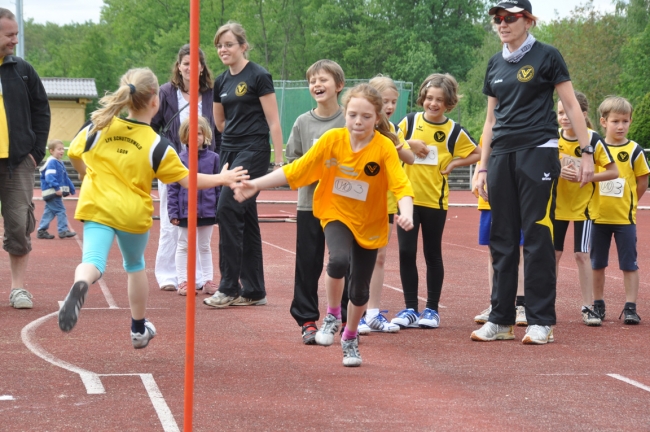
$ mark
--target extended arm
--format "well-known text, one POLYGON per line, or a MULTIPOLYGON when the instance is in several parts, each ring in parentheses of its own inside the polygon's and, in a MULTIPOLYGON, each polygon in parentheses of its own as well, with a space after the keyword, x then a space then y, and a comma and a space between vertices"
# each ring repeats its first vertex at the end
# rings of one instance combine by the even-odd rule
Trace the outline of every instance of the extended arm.
POLYGON ((487 113, 482 135, 482 144, 480 160, 481 164, 478 171, 477 184, 476 186, 479 194, 485 201, 489 201, 486 185, 487 171, 489 163, 489 159, 492 149, 493 128, 496 122, 496 118, 494 113, 498 100, 494 97, 488 96, 488 102, 487 113))

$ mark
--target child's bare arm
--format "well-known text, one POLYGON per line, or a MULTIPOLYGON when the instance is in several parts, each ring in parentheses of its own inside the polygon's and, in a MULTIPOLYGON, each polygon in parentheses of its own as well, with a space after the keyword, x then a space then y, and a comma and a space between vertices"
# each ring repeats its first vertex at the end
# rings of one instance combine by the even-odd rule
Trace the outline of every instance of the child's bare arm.
POLYGON ((81 159, 73 158, 71 157, 69 158, 71 163, 75 169, 79 174, 80 180, 83 180, 86 174, 86 166, 85 162, 81 159))
POLYGON ((648 187, 648 179, 649 175, 647 173, 646 175, 640 176, 636 178, 637 180, 637 192, 638 200, 640 200, 646 191, 648 187))
MULTIPOLYGON (((220 174, 205 174, 197 173, 197 189, 205 189, 212 188, 223 185, 228 185, 250 178, 247 174, 248 171, 243 169, 243 167, 237 167, 230 170, 228 168, 228 163, 226 163, 223 168, 220 174)), ((181 185, 189 190, 189 176, 187 176, 177 182, 181 185)))
POLYGON ((441 170, 441 174, 446 175, 452 172, 456 168, 461 166, 465 166, 473 164, 480 160, 481 156, 481 151, 480 147, 476 147, 467 157, 455 159, 450 162, 444 170, 441 170))

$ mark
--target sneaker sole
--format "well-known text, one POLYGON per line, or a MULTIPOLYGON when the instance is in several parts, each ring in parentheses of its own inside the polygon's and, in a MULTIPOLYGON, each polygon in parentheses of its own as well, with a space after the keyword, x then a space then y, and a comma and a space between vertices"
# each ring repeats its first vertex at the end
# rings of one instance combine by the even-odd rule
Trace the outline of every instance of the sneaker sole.
POLYGON ((528 326, 528 325, 527 321, 519 321, 521 322, 516 322, 515 325, 520 327, 524 327, 528 326))
POLYGON ((481 324, 481 325, 486 323, 487 322, 489 318, 475 318, 474 321, 477 324, 481 324))
POLYGON ((16 309, 32 309, 33 307, 33 302, 28 298, 24 298, 17 301, 15 301, 11 302, 11 306, 16 309))
POLYGON ((542 341, 537 341, 527 336, 526 336, 522 339, 522 343, 528 345, 543 345, 545 344, 554 342, 554 337, 552 336, 547 339, 548 340, 542 341))
POLYGON ((265 298, 263 299, 247 302, 233 302, 232 306, 260 306, 267 305, 267 299, 265 298))
POLYGON ((586 326, 590 326, 595 327, 603 325, 601 321, 591 321, 593 322, 583 320, 583 322, 586 326))
POLYGON ((211 304, 207 302, 213 297, 209 297, 211 298, 204 299, 203 302, 204 304, 213 308, 226 308, 230 306, 236 301, 240 298, 238 297, 236 298, 229 302, 228 302, 221 304, 211 304))
POLYGON ((399 332, 400 328, 400 326, 396 324, 397 328, 381 329, 379 330, 371 328, 370 331, 371 332, 390 333, 395 333, 399 332))
POLYGON ((481 337, 477 335, 473 332, 470 337, 471 339, 472 340, 481 342, 485 342, 501 340, 514 340, 515 338, 514 333, 513 335, 507 334, 499 334, 494 337, 495 338, 487 339, 481 338, 481 337))
POLYGON ((633 320, 629 320, 625 319, 624 322, 624 324, 632 325, 636 325, 640 324, 640 321, 633 320))
POLYGON ((350 359, 344 359, 343 361, 343 365, 346 367, 357 367, 361 366, 362 362, 362 359, 352 358, 350 359))
POLYGON ((88 284, 80 281, 75 283, 68 294, 59 312, 58 321, 60 329, 65 332, 69 332, 73 329, 77 322, 80 311, 85 301, 88 290, 88 284))
POLYGON ((358 334, 361 335, 369 335, 373 330, 368 327, 364 328, 358 327, 358 334))

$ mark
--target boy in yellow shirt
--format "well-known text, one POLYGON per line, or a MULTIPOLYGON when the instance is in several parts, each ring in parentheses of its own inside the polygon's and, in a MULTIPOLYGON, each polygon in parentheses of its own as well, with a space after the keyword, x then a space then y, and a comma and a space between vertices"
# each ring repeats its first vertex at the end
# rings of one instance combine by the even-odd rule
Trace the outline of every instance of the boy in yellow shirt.
POLYGON ((619 178, 600 183, 600 203, 599 214, 593 226, 592 236, 591 261, 593 270, 594 290, 594 310, 604 321, 605 315, 604 288, 605 282, 605 270, 607 266, 612 233, 616 242, 620 268, 624 274, 624 283, 626 295, 626 302, 619 319, 624 315, 624 324, 639 324, 641 319, 635 310, 639 286, 636 241, 636 213, 638 202, 647 189, 650 170, 642 148, 635 142, 626 137, 632 118, 633 108, 627 100, 621 97, 608 97, 599 107, 601 125, 606 131, 605 143, 616 163, 619 173, 619 178))

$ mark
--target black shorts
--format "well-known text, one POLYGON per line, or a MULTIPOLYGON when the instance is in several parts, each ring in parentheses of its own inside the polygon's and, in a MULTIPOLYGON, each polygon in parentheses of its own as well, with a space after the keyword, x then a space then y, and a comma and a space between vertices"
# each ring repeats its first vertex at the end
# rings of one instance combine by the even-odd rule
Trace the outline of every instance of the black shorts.
MULTIPOLYGON (((593 226, 593 221, 589 220, 583 221, 573 221, 574 227, 574 253, 589 253, 591 246, 591 237, 593 226)), ((563 251, 565 239, 570 221, 555 220, 553 225, 554 229, 554 246, 556 251, 563 251)))

